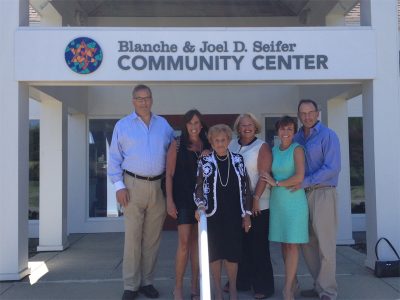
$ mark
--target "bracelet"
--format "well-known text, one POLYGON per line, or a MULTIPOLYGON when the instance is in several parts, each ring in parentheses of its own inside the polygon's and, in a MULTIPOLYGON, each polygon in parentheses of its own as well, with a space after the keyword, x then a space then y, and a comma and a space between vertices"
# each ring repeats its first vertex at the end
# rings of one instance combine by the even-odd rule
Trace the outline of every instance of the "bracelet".
POLYGON ((253 197, 254 198, 257 200, 261 199, 260 198, 258 195, 254 194, 253 197))
POLYGON ((279 186, 279 183, 281 183, 277 180, 276 179, 275 185, 278 186, 279 186))

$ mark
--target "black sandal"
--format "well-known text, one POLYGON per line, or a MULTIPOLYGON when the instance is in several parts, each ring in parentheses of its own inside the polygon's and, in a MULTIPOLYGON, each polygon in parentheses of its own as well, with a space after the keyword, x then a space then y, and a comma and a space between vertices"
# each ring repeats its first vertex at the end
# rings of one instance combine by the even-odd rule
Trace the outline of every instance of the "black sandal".
POLYGON ((223 288, 223 290, 225 293, 229 293, 229 281, 227 281, 223 288))
POLYGON ((200 300, 200 295, 195 293, 191 293, 191 297, 190 295, 191 299, 192 300, 200 300))

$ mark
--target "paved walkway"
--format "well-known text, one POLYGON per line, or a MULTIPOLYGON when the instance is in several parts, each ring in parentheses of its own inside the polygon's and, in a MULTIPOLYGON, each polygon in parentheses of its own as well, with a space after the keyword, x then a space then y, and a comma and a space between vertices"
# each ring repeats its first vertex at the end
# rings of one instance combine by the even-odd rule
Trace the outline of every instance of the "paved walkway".
MULTIPOLYGON (((123 233, 104 233, 100 234, 73 234, 69 236, 70 247, 62 252, 55 252, 39 253, 28 260, 33 268, 32 275, 16 282, 0 282, 0 299, 109 299, 121 299, 123 287, 121 278, 123 239, 123 233)), ((340 299, 400 299, 400 278, 379 279, 374 277, 372 271, 364 266, 365 256, 350 247, 344 246, 337 246, 337 278, 339 287, 340 299)), ((176 231, 164 231, 159 260, 157 266, 155 284, 161 294, 160 299, 172 299, 172 292, 174 285, 174 260, 177 236, 176 231)), ((281 299, 284 272, 279 245, 271 244, 271 252, 275 276, 276 292, 274 297, 269 299, 281 299)), ((300 285, 305 288, 311 288, 312 281, 302 260, 298 270, 300 285)), ((238 295, 241 300, 253 299, 250 292, 243 292, 238 295)), ((187 287, 189 282, 187 275, 184 279, 187 287)), ((189 288, 185 292, 189 299, 189 288)), ((139 299, 145 299, 142 295, 139 299)))

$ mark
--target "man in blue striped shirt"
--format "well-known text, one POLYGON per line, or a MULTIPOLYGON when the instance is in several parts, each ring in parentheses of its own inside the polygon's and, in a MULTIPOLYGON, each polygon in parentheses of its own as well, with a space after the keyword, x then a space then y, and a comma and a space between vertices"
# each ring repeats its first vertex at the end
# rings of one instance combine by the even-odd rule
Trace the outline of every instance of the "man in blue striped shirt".
POLYGON ((338 178, 341 167, 340 144, 337 136, 335 132, 322 124, 318 119, 319 115, 318 107, 315 101, 307 99, 299 101, 298 108, 298 116, 303 126, 295 136, 294 140, 303 146, 305 151, 306 163, 305 177, 301 187, 305 189, 307 196, 309 207, 309 230, 310 236, 308 244, 302 245, 304 257, 314 281, 314 289, 301 292, 302 297, 318 297, 325 300, 336 299, 337 295, 337 285, 335 276, 336 272, 336 242, 337 220, 337 198, 336 187, 338 183, 338 178))
POLYGON ((153 285, 153 275, 159 248, 161 232, 166 214, 166 203, 161 188, 161 180, 164 176, 167 150, 173 141, 173 130, 165 119, 150 112, 153 102, 151 89, 144 85, 139 85, 134 88, 132 102, 135 112, 119 120, 115 126, 109 151, 108 174, 116 189, 117 201, 124 207, 125 237, 123 267, 124 293, 122 299, 125 300, 138 298, 139 291, 149 298, 158 298, 159 294, 153 285))

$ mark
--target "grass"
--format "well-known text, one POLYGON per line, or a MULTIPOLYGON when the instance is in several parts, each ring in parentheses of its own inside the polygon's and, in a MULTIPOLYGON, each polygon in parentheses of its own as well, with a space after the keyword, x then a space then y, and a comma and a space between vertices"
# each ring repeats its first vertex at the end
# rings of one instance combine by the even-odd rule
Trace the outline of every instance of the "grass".
POLYGON ((351 189, 351 196, 352 202, 354 201, 358 201, 366 199, 365 198, 364 186, 352 186, 351 189))
POLYGON ((29 181, 29 209, 32 211, 39 211, 39 181, 29 181))
POLYGON ((351 189, 351 199, 352 213, 365 213, 365 195, 364 186, 352 186, 351 189))

